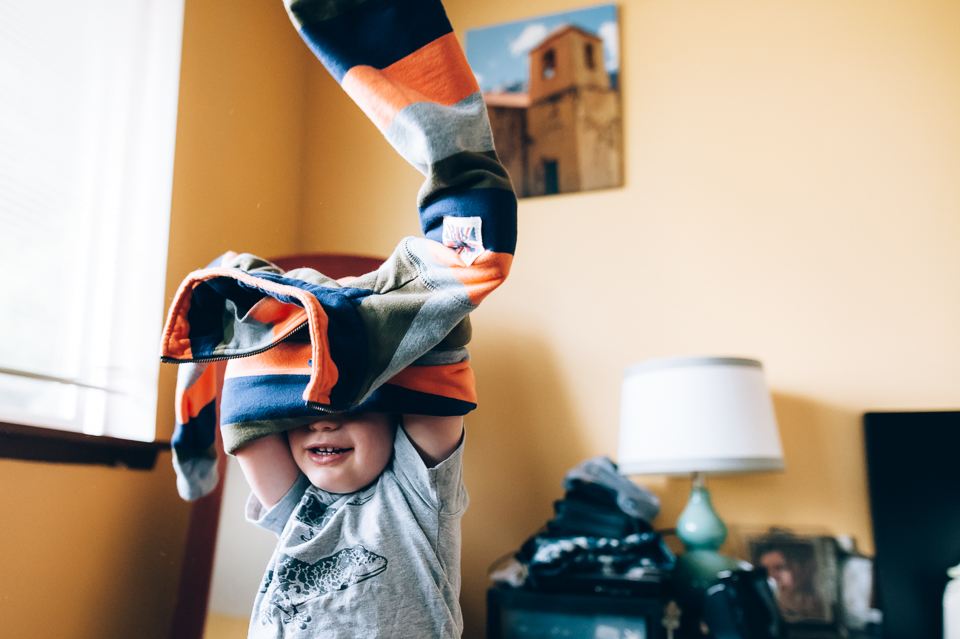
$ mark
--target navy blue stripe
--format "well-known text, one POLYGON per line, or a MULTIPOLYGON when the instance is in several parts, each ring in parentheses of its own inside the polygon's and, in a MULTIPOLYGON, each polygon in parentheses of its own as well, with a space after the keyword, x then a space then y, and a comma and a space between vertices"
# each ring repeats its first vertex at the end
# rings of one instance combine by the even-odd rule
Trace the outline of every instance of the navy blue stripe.
POLYGON ((315 415, 321 418, 325 413, 308 407, 302 396, 309 379, 307 375, 271 375, 232 378, 225 380, 221 399, 221 424, 235 424, 247 421, 258 421, 315 415))
MULTIPOLYGON (((310 377, 304 375, 271 375, 230 378, 224 381, 221 405, 221 424, 239 424, 243 422, 314 416, 321 419, 328 414, 309 407, 302 398, 302 393, 310 377)), ((387 383, 378 388, 366 401, 347 412, 371 412, 397 414, 419 414, 441 416, 465 415, 476 408, 475 403, 408 389, 387 383)))
POLYGON ((189 326, 189 335, 191 350, 194 356, 202 356, 211 354, 224 340, 223 301, 223 294, 207 280, 196 284, 190 296, 190 305, 185 316, 189 326))
POLYGON ((311 20, 308 3, 297 3, 291 8, 301 26, 301 35, 319 59, 339 83, 350 68, 362 64, 382 70, 442 36, 453 32, 440 0, 368 0, 334 18, 319 21, 311 20))
MULTIPOLYGON (((336 409, 343 409, 357 396, 363 378, 368 357, 368 347, 365 327, 358 310, 359 303, 374 292, 370 290, 347 287, 324 287, 270 273, 251 273, 256 277, 289 286, 296 287, 308 292, 318 299, 328 317, 327 335, 330 347, 330 353, 338 372, 338 381, 330 392, 330 407, 336 409)), ((294 297, 269 293, 280 301, 299 305, 299 301, 294 297)))
POLYGON ((483 220, 481 230, 484 247, 491 251, 514 254, 516 245, 517 229, 517 201, 514 192, 495 188, 480 188, 467 190, 441 199, 420 210, 421 225, 427 238, 442 243, 443 216, 466 217, 478 216, 483 220))
MULTIPOLYGON (((328 317, 327 333, 330 345, 330 355, 338 369, 338 381, 330 393, 331 407, 340 409, 356 396, 364 375, 367 358, 367 341, 365 328, 357 307, 362 299, 374 292, 370 290, 347 287, 324 287, 271 273, 248 273, 255 278, 301 289, 317 298, 328 317)), ((187 316, 190 327, 190 342, 194 357, 211 356, 224 341, 224 300, 229 299, 235 303, 241 315, 245 314, 253 305, 267 295, 283 302, 302 306, 297 298, 267 291, 255 284, 248 284, 227 276, 222 276, 200 283, 194 290, 187 316)), ((265 338, 272 337, 265 332, 265 338)))
POLYGON ((376 389, 368 399, 350 412, 369 412, 399 414, 417 414, 437 416, 458 416, 467 414, 476 408, 476 404, 458 399, 421 392, 386 383, 376 389))
POLYGON ((215 402, 211 401, 199 411, 199 413, 185 424, 177 424, 172 439, 172 445, 181 459, 193 458, 203 456, 215 440, 217 424, 216 419, 216 409, 215 402))

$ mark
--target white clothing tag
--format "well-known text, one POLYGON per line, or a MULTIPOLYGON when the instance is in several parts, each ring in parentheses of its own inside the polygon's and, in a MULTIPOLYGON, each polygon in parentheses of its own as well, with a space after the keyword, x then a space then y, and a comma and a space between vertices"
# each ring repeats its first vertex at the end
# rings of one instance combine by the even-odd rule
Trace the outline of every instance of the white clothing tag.
POLYGON ((454 249, 469 267, 485 250, 482 239, 482 217, 463 217, 445 216, 443 220, 442 243, 446 246, 454 249))

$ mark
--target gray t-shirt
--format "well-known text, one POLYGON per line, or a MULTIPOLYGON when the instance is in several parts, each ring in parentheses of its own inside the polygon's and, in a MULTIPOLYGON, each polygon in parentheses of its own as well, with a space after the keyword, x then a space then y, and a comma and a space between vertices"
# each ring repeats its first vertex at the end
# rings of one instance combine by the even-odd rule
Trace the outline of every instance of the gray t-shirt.
POLYGON ((459 602, 460 585, 461 519, 469 500, 462 479, 462 443, 446 461, 428 470, 401 426, 395 438, 393 457, 380 477, 366 489, 347 495, 328 493, 312 485, 303 474, 282 500, 268 511, 252 494, 247 502, 246 519, 279 535, 279 540, 256 598, 249 628, 249 638, 285 637, 317 639, 406 638, 423 639, 461 637, 463 626, 459 602))

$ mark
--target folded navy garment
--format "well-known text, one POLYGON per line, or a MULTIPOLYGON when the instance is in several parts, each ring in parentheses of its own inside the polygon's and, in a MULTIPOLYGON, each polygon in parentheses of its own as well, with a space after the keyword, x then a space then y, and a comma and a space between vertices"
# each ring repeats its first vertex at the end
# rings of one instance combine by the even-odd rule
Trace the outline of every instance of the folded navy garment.
POLYGON ((617 504, 621 510, 631 516, 649 523, 660 513, 660 500, 656 495, 647 489, 634 483, 619 473, 616 464, 606 457, 599 456, 586 460, 569 471, 563 481, 563 488, 568 491, 574 489, 577 480, 606 487, 615 492, 617 504))

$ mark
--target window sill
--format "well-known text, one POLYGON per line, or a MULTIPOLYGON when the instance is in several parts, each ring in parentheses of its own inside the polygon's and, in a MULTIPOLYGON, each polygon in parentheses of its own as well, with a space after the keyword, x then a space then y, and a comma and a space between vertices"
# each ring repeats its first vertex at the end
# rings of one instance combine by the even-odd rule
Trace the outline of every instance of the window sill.
POLYGON ((0 422, 0 458, 59 463, 102 465, 140 470, 150 470, 154 467, 158 453, 170 449, 170 441, 141 442, 104 436, 93 436, 80 433, 0 422))

